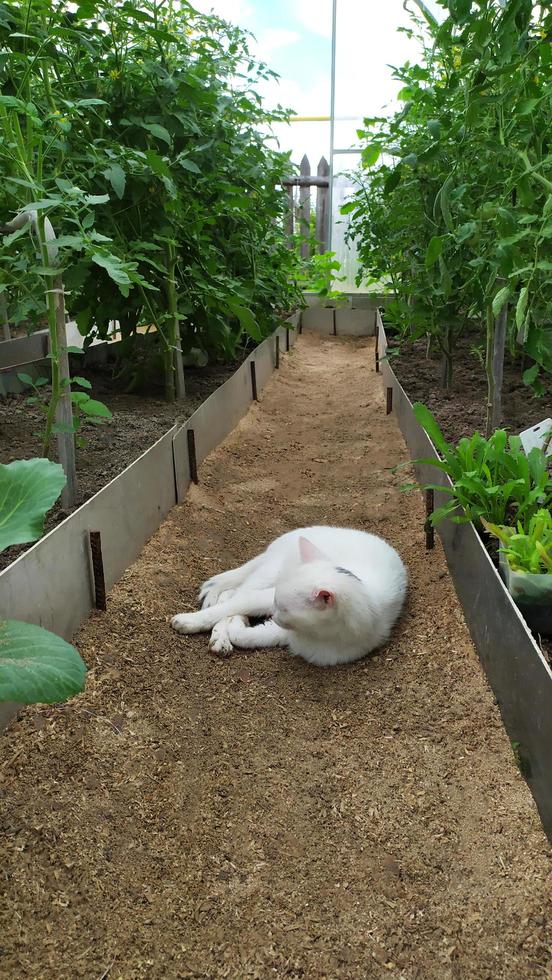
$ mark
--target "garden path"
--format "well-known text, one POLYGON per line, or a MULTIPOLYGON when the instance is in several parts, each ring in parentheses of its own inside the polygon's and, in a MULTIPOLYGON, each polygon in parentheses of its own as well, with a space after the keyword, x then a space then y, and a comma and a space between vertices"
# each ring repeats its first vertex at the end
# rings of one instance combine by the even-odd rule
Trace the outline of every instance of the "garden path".
POLYGON ((1 782, 3 923, 0 932, 0 975, 11 978, 140 980, 144 978, 403 978, 409 980, 550 977, 550 851, 468 636, 440 547, 425 553, 420 495, 399 492, 406 475, 390 471, 407 453, 393 417, 385 417, 381 383, 373 368, 373 341, 303 336, 240 425, 201 468, 201 482, 172 513, 110 595, 108 613, 94 615, 81 631, 77 642, 91 669, 86 693, 63 708, 31 708, 2 740, 1 782), (411 571, 411 591, 407 611, 387 648, 364 662, 329 671, 313 668, 279 650, 236 653, 226 661, 209 655, 206 636, 180 638, 169 629, 168 616, 193 605, 199 583, 213 573, 246 560, 288 528, 320 522, 356 525, 385 536, 400 550, 411 571))

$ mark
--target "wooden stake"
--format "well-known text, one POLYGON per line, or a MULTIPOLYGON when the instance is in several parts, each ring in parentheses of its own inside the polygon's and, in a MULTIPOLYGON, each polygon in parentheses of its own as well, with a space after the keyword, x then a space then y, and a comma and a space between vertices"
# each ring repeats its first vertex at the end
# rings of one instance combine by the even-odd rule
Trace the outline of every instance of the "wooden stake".
POLYGON ((197 485, 198 483, 198 476, 196 452, 195 441, 195 434, 193 429, 187 429, 187 439, 189 463, 190 477, 193 483, 197 485))
POLYGON ((279 334, 276 334, 275 341, 275 368, 279 370, 280 364, 280 339, 279 334))
POLYGON ((62 491, 61 498, 62 506, 69 509, 75 506, 77 488, 75 438, 73 429, 73 416, 70 384, 68 380, 70 376, 65 311, 63 279, 59 276, 54 279, 54 286, 56 297, 56 327, 60 369, 61 377, 67 380, 58 403, 56 414, 56 421, 62 424, 63 431, 59 432, 57 436, 58 457, 66 476, 67 481, 62 491))
POLYGON ((427 489, 425 492, 426 516, 425 526, 426 550, 430 550, 434 548, 435 540, 435 535, 434 528, 430 520, 434 510, 434 493, 433 489, 427 489))
POLYGON ((89 531, 89 538, 92 563, 94 585, 95 603, 95 608, 105 611, 107 610, 105 579, 101 541, 101 535, 99 531, 89 531))
POLYGON ((386 387, 386 414, 388 415, 392 412, 393 402, 393 387, 386 387))
POLYGON ((254 359, 250 363, 251 379, 252 395, 252 399, 257 402, 258 400, 257 388, 256 373, 256 365, 254 359))

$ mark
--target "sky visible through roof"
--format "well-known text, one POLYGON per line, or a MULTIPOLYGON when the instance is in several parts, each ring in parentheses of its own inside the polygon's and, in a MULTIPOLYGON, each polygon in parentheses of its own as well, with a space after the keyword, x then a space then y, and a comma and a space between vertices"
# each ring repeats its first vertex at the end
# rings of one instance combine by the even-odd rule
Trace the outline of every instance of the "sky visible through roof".
MULTIPOLYGON (((253 33, 256 39, 252 44, 252 51, 280 75, 280 80, 263 86, 267 105, 279 103, 301 116, 328 116, 330 111, 332 0, 196 0, 195 7, 206 12, 210 10, 253 33)), ((336 146, 350 147, 356 140, 356 131, 364 117, 380 114, 384 106, 392 105, 400 86, 392 77, 390 65, 401 65, 405 60, 417 61, 419 51, 417 43, 398 31, 399 27, 409 26, 411 22, 402 0, 337 0, 336 65, 336 117, 355 117, 336 124, 336 146)), ((292 158, 297 163, 306 152, 315 167, 321 155, 329 156, 329 124, 325 122, 295 122, 288 126, 278 126, 276 131, 283 150, 292 150, 292 158)), ((430 2, 429 6, 435 11, 437 4, 430 2)))

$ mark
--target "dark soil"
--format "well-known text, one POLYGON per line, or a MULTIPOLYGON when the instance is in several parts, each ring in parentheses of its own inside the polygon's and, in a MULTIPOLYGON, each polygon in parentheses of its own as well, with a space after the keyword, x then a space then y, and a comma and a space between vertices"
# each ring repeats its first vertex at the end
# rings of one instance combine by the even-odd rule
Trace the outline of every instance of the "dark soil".
MULTIPOLYGON (((109 366, 88 368, 81 372, 92 384, 91 395, 106 404, 113 414, 113 421, 97 426, 89 423, 80 430, 84 443, 77 451, 78 507, 95 494, 134 461, 177 422, 184 423, 206 398, 232 375, 245 355, 231 363, 186 370, 186 399, 182 402, 169 404, 163 400, 161 393, 125 394, 109 366)), ((0 399, 0 463, 8 463, 14 460, 42 456, 42 437, 44 418, 40 409, 26 404, 28 393, 0 399)), ((0 555, 0 571, 31 546, 27 544, 8 549, 0 555)), ((47 517, 46 530, 50 529, 70 514, 58 503, 47 517)))
MULTIPOLYGON (((485 432, 486 378, 482 362, 474 353, 475 337, 467 336, 460 341, 454 361, 453 385, 451 391, 445 391, 440 384, 440 358, 437 353, 427 358, 425 340, 402 345, 400 353, 392 356, 392 366, 412 402, 420 401, 433 412, 447 440, 454 443, 463 437, 469 437, 476 431, 485 432)), ((522 369, 520 361, 514 362, 507 355, 504 370, 502 426, 512 433, 517 434, 552 414, 552 377, 543 374, 544 394, 538 398, 521 380, 522 369)), ((552 664, 552 637, 534 636, 547 660, 552 664)), ((494 563, 498 568, 498 546, 496 540, 487 538, 484 543, 494 563)))
MULTIPOLYGON (((483 363, 473 352, 477 338, 468 335, 460 341, 455 357, 452 389, 449 393, 440 386, 440 357, 438 351, 426 358, 426 340, 421 340, 411 344, 403 344, 399 355, 392 360, 392 366, 412 401, 422 401, 435 415, 447 439, 453 443, 465 436, 471 436, 476 430, 485 433, 486 378, 483 363)), ((516 434, 550 415, 552 408, 552 376, 543 375, 545 390, 543 397, 536 397, 521 379, 522 369, 520 361, 514 362, 507 356, 504 371, 503 402, 503 427, 516 434)))

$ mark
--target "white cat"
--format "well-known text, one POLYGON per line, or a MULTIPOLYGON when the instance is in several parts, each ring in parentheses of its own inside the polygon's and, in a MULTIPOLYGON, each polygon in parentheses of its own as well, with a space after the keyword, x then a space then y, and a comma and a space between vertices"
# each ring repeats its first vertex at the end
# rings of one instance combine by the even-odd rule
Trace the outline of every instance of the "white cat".
POLYGON ((291 653, 319 666, 328 666, 357 660, 384 643, 400 613, 407 592, 407 572, 397 552, 381 538, 358 530, 318 526, 288 532, 271 543, 266 551, 241 567, 216 575, 202 586, 199 597, 203 607, 201 611, 173 616, 171 623, 176 631, 187 634, 211 630, 210 647, 215 653, 229 653, 234 646, 245 648, 288 647, 291 653), (261 625, 249 626, 249 617, 270 617, 261 625))

